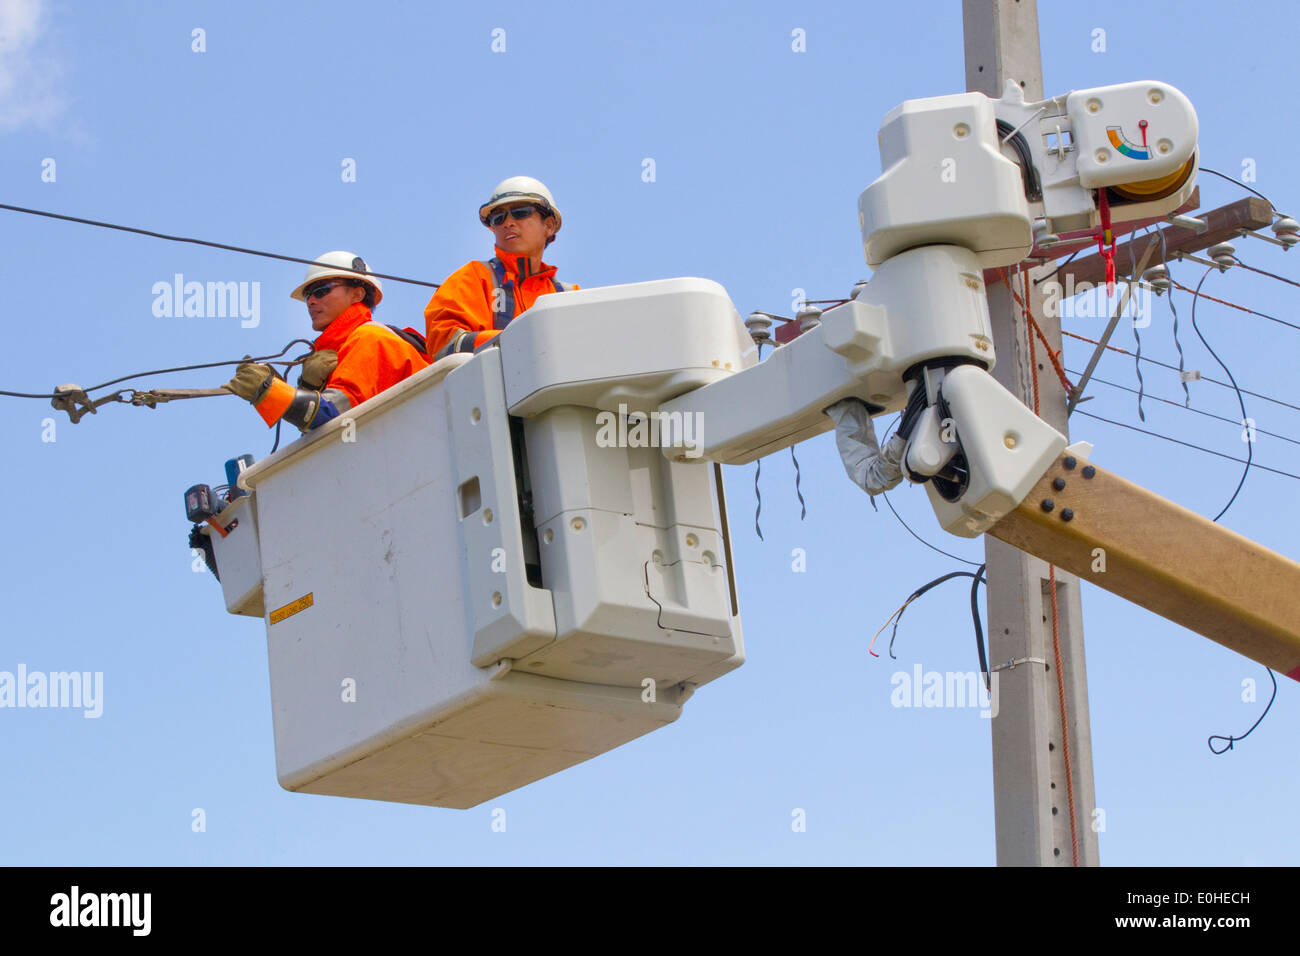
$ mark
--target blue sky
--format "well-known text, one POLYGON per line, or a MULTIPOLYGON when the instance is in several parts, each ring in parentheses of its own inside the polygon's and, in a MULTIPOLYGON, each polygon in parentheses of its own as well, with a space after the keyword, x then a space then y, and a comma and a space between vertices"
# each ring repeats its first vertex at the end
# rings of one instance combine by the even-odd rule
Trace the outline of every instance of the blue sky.
MULTIPOLYGON (((990 864, 995 861, 989 725, 974 709, 893 708, 895 671, 975 669, 965 587, 949 583, 911 607, 900 630, 896 662, 866 654, 871 634, 914 588, 958 565, 920 545, 846 480, 829 434, 798 447, 808 517, 801 523, 788 452, 763 462, 763 542, 752 531, 754 466, 726 469, 748 663, 697 693, 675 725, 478 808, 460 811, 291 794, 276 785, 264 626, 225 614, 217 584, 191 570, 181 492, 199 480, 217 484, 225 458, 267 454, 272 440, 253 412, 234 398, 182 403, 152 411, 113 405, 75 426, 37 401, 0 398, 6 546, 0 559, 0 670, 103 672, 103 713, 0 708, 0 862, 23 864, 990 864), (491 830, 494 807, 507 810, 506 833, 491 830), (793 809, 806 811, 807 832, 791 831, 793 809)), ((451 4, 64 3, 1 0, 0 201, 308 257, 339 247, 361 253, 377 271, 437 281, 491 246, 474 213, 498 179, 523 172, 546 181, 565 217, 548 257, 563 278, 589 287, 691 274, 721 281, 739 309, 788 313, 795 289, 834 299, 866 275, 856 220, 856 196, 879 173, 878 121, 901 100, 964 89, 960 4, 498 4, 479 12, 451 4), (792 52, 792 30, 805 30, 807 52, 792 52)), ((1082 595, 1103 864, 1291 864, 1300 848, 1288 811, 1300 798, 1293 732, 1300 697, 1285 679, 1265 722, 1229 755, 1210 755, 1205 737, 1246 731, 1270 695, 1264 668, 1089 585, 1082 595), (1242 681, 1254 679, 1259 700, 1243 702, 1242 681)), ((301 304, 287 298, 303 267, 0 211, 10 312, 0 389, 39 392, 61 382, 95 383, 137 370, 269 353, 310 330, 301 304), (261 283, 259 322, 154 315, 154 284, 186 280, 261 283)), ((1203 164, 1235 176, 1252 159, 1258 188, 1286 211, 1296 212, 1294 101, 1275 64, 1300 31, 1290 4, 1253 3, 1247 15, 1211 3, 1041 4, 1045 93, 1154 77, 1183 89, 1199 111, 1203 164)), ((1099 422, 1075 418, 1071 437, 1094 442, 1096 462, 1211 517, 1231 496, 1241 465, 1099 422)), ((1299 332, 1203 301, 1196 318, 1242 386, 1289 402, 1299 332)), ((1224 524, 1294 557, 1297 480, 1253 470, 1224 524)), ((1145 427, 1237 457, 1245 452, 1239 427, 1148 401, 1145 427)), ((1300 289, 1239 271, 1207 279, 1206 292, 1294 322, 1300 289)), ((894 504, 918 533, 948 551, 981 561, 982 546, 939 531, 922 490, 899 488, 894 504)), ((377 319, 419 327, 428 290, 389 282, 377 319)), ((1247 397, 1257 428, 1300 439, 1300 411, 1247 397)), ((1136 396, 1098 384, 1087 411, 1137 425, 1136 396)), ((1237 243, 1243 261, 1298 279, 1295 257, 1249 238, 1237 243)), ((1159 301, 1143 354, 1177 362, 1168 307, 1159 301)), ((1300 474, 1298 445, 1259 434, 1256 461, 1300 474)), ((1190 330, 1188 296, 1182 295, 1180 333, 1189 368, 1224 377, 1190 330)), ((1193 406, 1237 420, 1234 395, 1205 382, 1192 384, 1193 406)), ((1247 195, 1229 183, 1201 178, 1206 209, 1247 195)), ((1097 374, 1136 388, 1132 361, 1108 355, 1097 374)), ((1180 399, 1176 375, 1146 367, 1148 392, 1180 399)), ((220 372, 153 377, 146 385, 219 385, 220 372)), ((1081 317, 1065 327, 1094 338, 1102 323, 1081 317)), ((1066 364, 1078 370, 1088 355, 1067 341, 1066 364)), ((1174 277, 1193 285, 1201 270, 1181 264, 1174 277)))

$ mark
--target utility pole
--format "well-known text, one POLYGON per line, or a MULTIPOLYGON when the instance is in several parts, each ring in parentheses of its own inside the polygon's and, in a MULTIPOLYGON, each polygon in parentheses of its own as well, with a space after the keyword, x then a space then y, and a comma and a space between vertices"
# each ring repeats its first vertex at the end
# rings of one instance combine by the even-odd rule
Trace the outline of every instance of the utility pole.
MULTIPOLYGON (((1056 598, 1054 615, 1050 568, 1045 562, 986 534, 990 667, 996 669, 999 708, 992 729, 997 864, 1014 866, 1073 865, 1089 866, 1099 864, 1091 743, 1078 577, 1056 569, 1056 598), (1064 720, 1058 676, 1064 691, 1064 720), (1054 618, 1060 623, 1054 643, 1054 618)), ((967 89, 1000 99, 1007 78, 1018 81, 1028 102, 1043 99, 1037 0, 962 0, 967 89)), ((997 362, 994 377, 1029 406, 1034 407, 1030 333, 1007 283, 987 284, 997 362)), ((1036 356, 1040 417, 1068 436, 1067 395, 1039 341, 1036 356)), ((1061 349, 1059 317, 1046 315, 1032 278, 1048 270, 1032 271, 1028 304, 1054 352, 1061 349)), ((1008 279, 1024 297, 1020 270, 1007 270, 1008 279)))

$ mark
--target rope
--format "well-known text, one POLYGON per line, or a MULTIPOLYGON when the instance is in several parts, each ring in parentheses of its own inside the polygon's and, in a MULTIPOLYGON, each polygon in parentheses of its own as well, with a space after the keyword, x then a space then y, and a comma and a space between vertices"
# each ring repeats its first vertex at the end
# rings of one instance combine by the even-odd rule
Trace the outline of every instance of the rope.
MULTIPOLYGON (((1056 577, 1054 564, 1049 564, 1049 575, 1052 611, 1052 628, 1062 736, 1062 748, 1065 767, 1073 866, 1079 866, 1078 837, 1074 802, 1072 764, 1070 756, 1067 714, 1060 649, 1060 635, 1056 577)), ((1028 335, 1032 380, 1033 410, 1037 416, 1040 411, 1040 394, 1037 371, 1036 352, 1033 335, 1028 335)), ((1028 309, 1028 275, 1024 272, 1025 299, 1020 302, 1027 323, 1036 326, 1028 309)), ((1044 338, 1043 343, 1050 356, 1052 351, 1044 338)))
MULTIPOLYGON (((1073 393, 1074 387, 1067 377, 1060 359, 1060 353, 1053 351, 1044 333, 1027 306, 1029 294, 1029 281, 1027 272, 1021 272, 1025 296, 1023 300, 1011 284, 1004 269, 999 268, 1003 279, 1006 283, 1014 299, 1020 307, 1030 329, 1041 340, 1050 360, 1067 395, 1073 393)), ((1031 337, 1031 355, 1032 353, 1032 334, 1031 337)))

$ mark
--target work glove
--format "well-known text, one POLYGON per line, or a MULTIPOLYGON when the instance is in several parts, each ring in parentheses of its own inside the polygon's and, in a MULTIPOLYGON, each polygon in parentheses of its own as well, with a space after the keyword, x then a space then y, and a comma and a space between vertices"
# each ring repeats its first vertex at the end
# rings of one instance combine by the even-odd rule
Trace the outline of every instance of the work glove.
POLYGON ((318 391, 322 390, 338 363, 338 356, 337 351, 330 349, 318 351, 314 351, 304 360, 299 384, 303 387, 318 391))
POLYGON ((239 365, 235 377, 225 386, 228 390, 256 406, 266 394, 275 380, 275 373, 270 366, 262 363, 244 362, 239 365))

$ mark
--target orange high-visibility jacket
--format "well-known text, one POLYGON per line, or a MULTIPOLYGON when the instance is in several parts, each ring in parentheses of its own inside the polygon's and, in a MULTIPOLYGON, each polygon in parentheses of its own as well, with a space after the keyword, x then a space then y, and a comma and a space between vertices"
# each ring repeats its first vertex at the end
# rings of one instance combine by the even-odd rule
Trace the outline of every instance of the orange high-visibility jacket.
MULTIPOLYGON (((355 303, 343 311, 315 340, 313 347, 316 351, 332 349, 338 353, 338 363, 322 390, 322 400, 332 405, 341 414, 428 366, 428 362, 412 345, 388 328, 371 322, 371 312, 363 303, 355 303)), ((278 379, 268 394, 256 408, 268 425, 273 425, 288 409, 298 390, 278 379)), ((334 416, 328 414, 313 421, 313 427, 334 416)))
POLYGON ((579 286, 555 281, 556 268, 543 262, 539 271, 530 274, 528 259, 495 249, 495 259, 488 262, 472 261, 455 272, 442 283, 425 308, 427 354, 431 361, 455 351, 470 351, 491 340, 512 320, 535 303, 540 296, 554 292, 573 290, 579 286))

